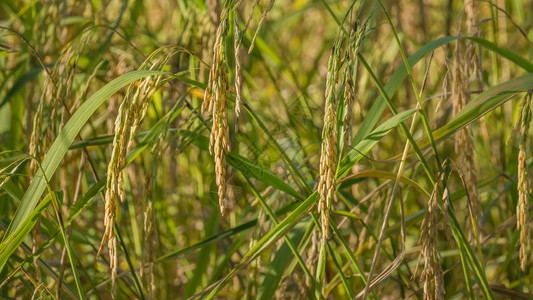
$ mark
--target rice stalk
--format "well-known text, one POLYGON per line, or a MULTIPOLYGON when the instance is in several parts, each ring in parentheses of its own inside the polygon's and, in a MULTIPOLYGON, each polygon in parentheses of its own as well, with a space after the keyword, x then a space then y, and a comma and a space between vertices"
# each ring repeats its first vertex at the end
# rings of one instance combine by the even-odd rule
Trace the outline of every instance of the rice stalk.
POLYGON ((344 80, 345 84, 344 97, 344 107, 343 126, 342 133, 344 146, 349 147, 351 139, 351 126, 353 105, 357 95, 355 89, 355 85, 357 74, 357 55, 358 55, 360 46, 365 36, 368 23, 368 19, 360 26, 358 26, 359 21, 354 22, 353 28, 350 32, 347 54, 347 63, 344 80))
MULTIPOLYGON (((474 159, 474 154, 473 133, 471 127, 469 126, 457 133, 456 146, 456 152, 462 154, 462 168, 461 172, 464 174, 470 206, 472 222, 468 222, 467 228, 471 229, 472 236, 475 236, 481 226, 481 207, 478 196, 476 170, 474 159)), ((452 95, 454 106, 454 114, 457 114, 470 100, 471 96, 470 92, 472 80, 472 73, 476 78, 476 74, 481 85, 480 68, 477 57, 474 43, 468 40, 465 54, 459 54, 461 42, 457 43, 455 57, 459 60, 463 59, 463 74, 458 74, 461 65, 457 60, 454 65, 454 73, 458 76, 454 80, 452 91, 452 95), (454 90, 462 89, 462 100, 458 94, 454 94, 454 90), (462 85, 461 87, 456 85, 462 85)), ((478 4, 476 0, 465 0, 466 28, 468 36, 479 37, 479 31, 477 25, 478 4)))
MULTIPOLYGON (((261 0, 253 0, 252 7, 250 13, 246 22, 244 28, 243 32, 246 32, 247 28, 248 28, 251 21, 253 17, 253 14, 260 1, 261 0)), ((241 2, 240 0, 239 2, 241 2)))
POLYGON ((48 76, 45 86, 45 92, 42 94, 33 119, 32 130, 29 143, 29 155, 36 158, 37 160, 32 159, 29 166, 30 174, 34 175, 36 173, 38 166, 38 161, 36 160, 42 161, 47 145, 46 141, 43 138, 43 130, 44 110, 46 99, 52 99, 52 93, 53 87, 52 80, 48 76))
POLYGON ((155 271, 156 251, 158 246, 156 221, 155 216, 154 209, 155 195, 153 191, 155 187, 159 166, 159 159, 161 158, 161 154, 165 133, 161 133, 158 139, 154 143, 151 153, 151 172, 147 172, 145 179, 145 184, 143 222, 144 236, 144 252, 142 260, 142 267, 140 271, 141 278, 142 277, 147 274, 148 288, 150 299, 156 299, 155 295, 156 289, 155 271))
POLYGON ((352 116, 353 104, 357 96, 356 97, 355 89, 353 83, 353 77, 348 70, 345 74, 345 81, 344 102, 345 100, 344 106, 345 114, 343 120, 343 142, 345 146, 349 146, 351 139, 351 126, 352 116))
MULTIPOLYGON (((471 222, 467 222, 467 227, 471 237, 473 237, 480 227, 481 213, 480 203, 478 197, 476 171, 474 160, 474 147, 472 130, 470 126, 466 126, 461 130, 456 133, 455 146, 455 152, 461 155, 461 173, 464 175, 468 199, 471 222)), ((452 87, 452 99, 454 116, 458 114, 470 100, 470 82, 468 74, 468 64, 465 63, 465 57, 461 46, 461 42, 457 42, 454 57, 452 73, 453 82, 452 87)))
MULTIPOLYGON (((242 91, 241 56, 240 51, 243 39, 246 33, 245 31, 240 32, 237 15, 235 13, 234 18, 234 47, 235 69, 235 90, 236 94, 235 103, 235 135, 238 131, 238 122, 241 110, 242 96, 242 91)), ((234 11, 236 11, 237 6, 239 3, 234 7, 234 11)))
MULTIPOLYGON (((10 180, 20 167, 24 165, 24 163, 28 160, 32 160, 29 155, 28 157, 24 157, 16 160, 6 166, 1 168, 0 171, 0 189, 4 187, 6 183, 10 180)), ((0 152, 0 155, 5 154, 5 152, 0 152)))
POLYGON ((219 24, 219 9, 220 9, 218 0, 206 0, 205 5, 209 15, 212 25, 217 26, 215 25, 219 24))
POLYGON ((531 121, 531 94, 529 94, 524 98, 520 113, 520 135, 518 161, 518 180, 517 184, 518 188, 518 201, 516 210, 517 220, 517 229, 520 233, 520 240, 519 257, 521 270, 525 272, 528 259, 528 254, 527 247, 529 244, 529 218, 528 214, 529 206, 528 202, 529 192, 529 188, 527 164, 527 147, 529 128, 531 121))
POLYGON ((336 90, 336 85, 338 81, 341 55, 341 39, 337 39, 328 62, 328 71, 326 79, 325 101, 324 124, 322 135, 322 141, 320 161, 318 191, 320 198, 318 206, 318 211, 321 215, 321 222, 323 238, 324 244, 328 236, 329 228, 329 208, 335 192, 336 184, 335 180, 337 153, 337 124, 336 111, 337 107, 336 90))
MULTIPOLYGON (((82 52, 90 41, 93 36, 92 30, 71 42, 61 54, 60 58, 54 66, 51 72, 46 74, 45 92, 41 94, 38 106, 34 116, 29 146, 29 154, 41 161, 48 147, 55 138, 57 131, 57 125, 59 104, 66 105, 66 99, 69 99, 78 60, 82 52)), ((30 174, 35 174, 37 167, 35 159, 30 161, 30 174)), ((60 125, 64 121, 62 115, 60 125)))
MULTIPOLYGON (((0 35, 0 119, 1 153, 28 150, 37 158, 26 163, 19 152, 0 158, 0 234, 4 233, 0 261, 5 270, 0 281, 0 298, 77 298, 111 298, 112 287, 118 298, 168 298, 197 295, 201 298, 356 298, 356 294, 375 299, 416 297, 428 299, 492 297, 527 299, 533 277, 519 269, 531 265, 528 219, 530 143, 523 134, 525 103, 515 96, 533 87, 530 74, 533 66, 528 59, 531 42, 512 27, 500 25, 509 22, 527 28, 527 1, 496 0, 502 9, 476 1, 428 0, 386 3, 330 1, 219 0, 166 2, 118 0, 103 6, 60 0, 42 1, 8 1, 0 29, 12 28, 27 38, 26 44, 14 45, 11 33, 0 35), (181 45, 184 53, 163 68, 175 74, 176 83, 144 103, 142 90, 162 85, 155 77, 103 98, 125 81, 109 82, 137 68, 144 50, 156 48, 162 43, 181 45), (441 175, 439 161, 450 155, 448 147, 466 125, 464 143, 472 143, 473 130, 480 127, 484 142, 471 145, 478 191, 466 184, 463 151, 458 145, 459 178, 452 179, 459 223, 441 175), (128 157, 118 165, 112 223, 118 249, 111 253, 111 265, 119 265, 114 276, 108 268, 107 240, 100 260, 87 244, 104 234, 105 211, 98 194, 107 192, 106 182, 99 179, 108 169, 114 155, 128 157), (48 154, 51 160, 45 166, 49 190, 63 190, 62 210, 34 206, 42 195, 31 195, 45 185, 35 173, 48 154), (64 143, 57 137, 63 125, 81 107, 84 121, 64 128, 82 131, 64 143), (221 223, 209 197, 211 182, 222 195, 223 212, 229 217, 221 223), (429 54, 460 39, 460 56, 436 54, 433 66, 429 54), (437 98, 449 99, 455 83, 459 86, 457 112, 437 98), (492 88, 482 95, 484 83, 476 81, 481 67, 493 67, 483 78, 492 88), (474 215, 472 189, 483 204, 483 218, 474 215), (366 15, 373 25, 364 34, 371 40, 357 41, 365 24, 361 18, 366 15), (228 132, 232 155, 224 151, 225 128, 235 125, 235 132, 228 132), (346 35, 343 47, 331 47, 336 32, 346 35), (503 145, 505 135, 523 138, 513 147, 503 145), (201 116, 199 102, 212 101, 209 115, 201 116), (114 136, 120 130, 121 147, 112 155, 114 136), (472 221, 484 220, 482 242, 472 221), (60 156, 48 150, 53 139, 59 144, 60 156), (461 28, 461 37, 450 36, 452 23, 461 28), (102 35, 83 44, 87 31, 102 35), (251 107, 244 100, 248 88, 254 93, 251 107), (491 37, 469 41, 466 36, 480 37, 481 28, 491 37), (335 71, 331 56, 338 49, 340 60, 335 71), (409 138, 400 162, 400 139, 409 138), (451 62, 446 75, 443 61, 456 59, 457 72, 451 62), (42 222, 41 232, 30 232, 37 219, 42 222), (61 220, 49 212, 69 217, 57 233, 61 220), (125 124, 115 130, 115 120, 121 116, 125 124), (516 120, 515 131, 508 133, 511 119, 516 120), (200 161, 211 147, 208 164, 200 161), (79 296, 73 295, 72 282, 76 281, 79 296), (244 113, 250 114, 250 124, 243 124, 244 113), (85 103, 102 106, 87 111, 85 103), (119 11, 125 15, 110 26, 119 11), (273 202, 268 205, 262 196, 268 194, 273 202), (216 143, 223 158, 216 160, 216 143), (221 18, 225 29, 217 34, 221 18), (127 202, 120 204, 119 189, 127 202), (415 92, 404 82, 408 76, 415 92), (214 54, 221 63, 211 65, 214 54), (422 153, 417 147, 432 145, 422 153), (453 229, 454 240, 445 237, 453 229)), ((143 67, 161 69, 164 59, 154 55, 143 67)))
POLYGON ((205 91, 204 98, 201 109, 202 113, 212 113, 212 126, 209 149, 211 155, 214 155, 215 163, 216 184, 218 188, 218 196, 221 215, 225 216, 225 206, 224 201, 226 185, 226 163, 225 156, 230 150, 229 130, 227 120, 227 105, 229 94, 229 88, 228 77, 226 67, 226 55, 224 47, 224 41, 227 33, 229 10, 226 6, 221 13, 221 21, 217 29, 213 51, 213 61, 209 76, 208 85, 205 91))
MULTIPOLYGON (((67 252, 67 248, 64 247, 61 255, 57 281, 56 298, 61 300, 61 293, 62 289, 64 272, 66 267, 67 252)), ((78 178, 77 178, 75 191, 71 205, 75 205, 77 203, 80 193, 82 183, 83 175, 83 171, 86 161, 86 157, 83 151, 81 154, 78 178)), ((66 233, 67 239, 71 240, 70 239, 72 232, 72 223, 66 229, 66 233)))
MULTIPOLYGON (((473 37, 479 37, 479 29, 477 25, 478 13, 478 0, 465 0, 464 2, 465 8, 466 20, 466 27, 467 35, 473 37)), ((476 52, 475 45, 472 41, 468 41, 467 45, 466 56, 467 73, 469 77, 471 73, 472 74, 476 74, 478 76, 478 80, 480 80, 480 67, 476 52)))
POLYGON ((344 146, 349 146, 351 138, 351 125, 353 105, 356 97, 354 82, 354 75, 356 68, 357 52, 358 46, 355 41, 356 32, 353 29, 350 33, 347 60, 347 65, 346 70, 344 76, 345 87, 344 92, 344 108, 343 127, 342 131, 343 139, 344 146))
MULTIPOLYGON (((441 256, 438 247, 438 235, 439 215, 443 214, 438 205, 439 186, 440 182, 436 182, 433 189, 422 223, 419 244, 421 248, 417 265, 417 269, 422 257, 424 261, 424 267, 420 277, 420 281, 423 282, 424 298, 426 300, 437 300, 444 299, 445 291, 443 277, 443 271, 441 265, 441 256)), ((413 273, 417 275, 417 270, 413 273)))
MULTIPOLYGON (((123 171, 127 150, 138 130, 140 124, 145 116, 154 93, 165 81, 161 75, 147 77, 141 81, 133 84, 129 86, 127 93, 119 108, 118 115, 115 122, 115 130, 111 160, 108 166, 105 196, 105 210, 104 223, 105 231, 97 255, 99 256, 107 241, 108 246, 110 261, 112 289, 112 294, 114 298, 116 291, 116 280, 118 264, 117 247, 116 249, 117 241, 115 234, 114 227, 116 221, 117 205, 117 199, 124 203, 125 197, 123 182, 123 171)), ((160 58, 154 63, 149 63, 150 58, 140 67, 145 69, 148 64, 151 70, 158 69, 165 65, 174 53, 169 53, 160 58)))
MULTIPOLYGON (((249 280, 246 287, 245 294, 245 299, 254 299, 254 295, 258 295, 258 292, 260 288, 260 281, 259 279, 261 275, 261 260, 257 259, 250 263, 248 267, 249 280)), ((269 231, 267 227, 270 223, 264 210, 259 210, 257 220, 259 225, 256 229, 254 233, 252 238, 250 239, 249 248, 253 248, 264 234, 269 231)))
MULTIPOLYGON (((183 25, 183 34, 180 34, 179 45, 195 53, 201 53, 202 58, 209 55, 209 49, 215 32, 218 15, 215 19, 215 24, 210 16, 211 10, 207 11, 194 6, 188 6, 185 11, 182 11, 183 25)), ((216 9, 214 8, 213 13, 217 16, 216 9)), ((208 7, 210 5, 217 5, 207 3, 208 7)))
MULTIPOLYGON (((242 98, 242 66, 241 49, 243 41, 247 31, 248 26, 254 11, 259 1, 254 1, 250 15, 242 31, 240 30, 238 21, 237 14, 234 15, 234 48, 235 70, 235 134, 239 133, 238 132, 238 123, 241 110, 242 98)), ((240 0, 234 5, 233 9, 235 13, 239 5, 244 1, 240 0)))
MULTIPOLYGON (((254 35, 251 42, 248 53, 250 54, 253 50, 255 43, 255 41, 263 23, 265 21, 268 14, 274 6, 275 0, 269 0, 269 3, 265 11, 264 10, 259 21, 258 26, 254 35)), ((252 9, 252 13, 253 15, 253 11, 252 9)))
MULTIPOLYGON (((317 266, 318 258, 320 250, 319 239, 319 234, 317 230, 313 230, 310 237, 310 246, 307 247, 306 251, 307 257, 305 261, 305 264, 311 274, 315 274, 317 270, 317 266)), ((308 293, 312 290, 313 286, 312 278, 306 275, 304 284, 306 288, 305 290, 301 290, 302 295, 306 295, 303 293, 308 293)))

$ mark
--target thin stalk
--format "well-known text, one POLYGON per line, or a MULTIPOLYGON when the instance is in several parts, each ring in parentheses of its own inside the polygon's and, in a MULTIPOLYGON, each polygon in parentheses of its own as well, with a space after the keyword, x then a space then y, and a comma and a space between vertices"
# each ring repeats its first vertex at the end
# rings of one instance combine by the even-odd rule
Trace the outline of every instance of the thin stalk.
MULTIPOLYGON (((407 127, 404 122, 400 122, 400 127, 408 139, 415 153, 421 162, 424 169, 433 185, 436 181, 436 177, 431 170, 427 161, 424 157, 419 147, 414 139, 410 133, 407 127)), ((359 53, 357 53, 358 58, 369 73, 374 81, 379 91, 383 97, 386 101, 391 111, 394 115, 398 114, 396 107, 386 92, 383 86, 373 71, 363 56, 359 53)))
POLYGON ((130 269, 130 274, 131 272, 135 285, 135 286, 140 297, 144 300, 145 298, 140 282, 137 276, 134 268, 130 258, 125 244, 122 238, 119 228, 119 227, 115 222, 114 226, 114 230, 116 231, 119 243, 123 249, 124 255, 130 269))
MULTIPOLYGON (((363 300, 367 297, 375 267, 379 258, 380 251, 385 237, 385 233, 389 219, 391 215, 394 205, 398 191, 400 179, 403 175, 404 169, 409 148, 409 142, 406 142, 402 156, 396 180, 394 182, 393 191, 392 189, 391 197, 388 203, 381 229, 380 234, 373 258, 370 271, 368 277, 368 281, 365 287, 364 291, 363 300)), ((415 113, 411 124, 410 133, 414 132, 414 128, 417 120, 418 113, 415 113)))
POLYGON ((355 295, 353 291, 351 289, 341 266, 338 261, 330 244, 328 242, 327 247, 328 247, 330 256, 334 264, 338 271, 337 275, 338 274, 340 275, 341 279, 346 291, 351 299, 354 299, 355 295))
MULTIPOLYGON (((297 249, 286 234, 284 236, 285 241, 294 255, 299 264, 306 275, 311 281, 311 288, 314 290, 317 286, 313 276, 305 264, 302 258, 297 249)), ((257 198, 269 217, 276 226, 280 223, 279 222, 270 207, 266 202, 258 191, 248 177, 243 176, 250 187, 252 192, 257 198)), ((311 295, 315 295, 312 292, 311 295)))
POLYGON ((295 182, 301 191, 301 188, 298 182, 302 184, 305 192, 307 196, 311 194, 312 190, 299 170, 292 161, 283 150, 277 141, 269 130, 266 126, 260 119, 252 108, 248 104, 243 97, 243 105, 244 107, 250 115, 257 123, 260 127, 267 135, 273 144, 277 149, 282 157, 284 162, 291 170, 291 174, 294 178, 295 182))
POLYGON ((421 92, 419 92, 414 79, 411 68, 410 64, 409 64, 404 50, 395 28, 389 15, 388 12, 383 5, 381 0, 377 0, 380 4, 391 27, 394 36, 397 43, 412 86, 413 88, 419 110, 421 114, 421 119, 427 134, 437 162, 439 168, 439 172, 442 172, 441 165, 441 161, 439 157, 434 138, 433 137, 431 128, 430 128, 427 114, 422 105, 421 96, 421 92))
MULTIPOLYGON (((72 250, 70 246, 69 241, 66 235, 60 210, 58 205, 58 201, 55 193, 49 183, 50 182, 45 173, 43 172, 44 179, 46 183, 46 187, 50 196, 51 200, 58 223, 59 228, 65 244, 71 265, 71 268, 78 292, 79 298, 82 300, 84 299, 84 295, 82 286, 78 275, 76 266, 74 261, 73 256, 72 250)), ((37 162, 39 169, 44 170, 39 160, 32 156, 29 156, 37 162)))

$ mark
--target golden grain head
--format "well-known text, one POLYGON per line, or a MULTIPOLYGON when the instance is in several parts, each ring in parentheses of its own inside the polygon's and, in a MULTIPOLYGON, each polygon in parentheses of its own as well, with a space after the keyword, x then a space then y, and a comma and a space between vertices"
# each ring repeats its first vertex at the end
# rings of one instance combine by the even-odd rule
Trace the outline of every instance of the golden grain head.
POLYGON ((529 129, 531 121, 531 94, 528 94, 524 99, 520 112, 520 136, 518 160, 518 180, 517 184, 518 190, 518 201, 516 210, 517 220, 517 228, 520 232, 520 236, 519 241, 520 245, 519 250, 519 257, 521 269, 525 272, 528 259, 528 253, 527 249, 529 244, 529 194, 530 190, 529 188, 527 164, 528 157, 527 152, 527 148, 529 129))
MULTIPOLYGON (((467 222, 467 229, 471 238, 475 237, 475 232, 478 232, 481 227, 481 203, 480 205, 477 189, 477 184, 476 169, 474 157, 474 146, 472 128, 467 126, 456 133, 455 145, 456 153, 460 154, 461 164, 460 171, 464 177, 465 188, 467 191, 468 206, 470 214, 470 221, 467 222)), ((468 75, 469 65, 464 63, 465 59, 465 55, 462 49, 462 42, 458 41, 456 45, 452 74, 453 81, 452 90, 452 102, 454 114, 456 115, 461 112, 470 99, 470 79, 468 75)))
POLYGON ((213 52, 213 59, 212 66, 210 71, 208 85, 206 89, 201 109, 203 113, 207 112, 212 114, 212 125, 209 149, 211 154, 214 155, 216 183, 218 190, 218 195, 221 214, 225 215, 225 205, 224 200, 225 196, 226 166, 225 156, 230 150, 229 132, 227 120, 227 109, 229 93, 229 85, 225 63, 226 59, 224 47, 224 42, 228 20, 228 9, 224 8, 221 14, 221 21, 217 30, 213 52))
POLYGON ((424 299, 428 300, 437 299, 444 299, 444 285, 440 254, 438 250, 437 240, 438 236, 437 230, 439 221, 438 218, 441 213, 437 201, 439 193, 438 188, 439 182, 437 182, 434 187, 432 194, 428 202, 428 206, 421 225, 421 233, 419 243, 421 246, 419 261, 420 261, 420 257, 423 258, 424 266, 420 279, 423 283, 424 299))
POLYGON ((321 223, 323 235, 323 242, 325 242, 329 233, 329 210, 331 202, 335 192, 336 185, 336 181, 335 177, 336 173, 337 145, 337 131, 336 108, 337 104, 335 90, 337 81, 339 77, 339 72, 341 52, 340 43, 336 43, 328 62, 328 70, 326 83, 325 98, 324 127, 322 133, 322 141, 319 172, 320 176, 317 190, 320 197, 318 208, 319 213, 321 213, 321 223))

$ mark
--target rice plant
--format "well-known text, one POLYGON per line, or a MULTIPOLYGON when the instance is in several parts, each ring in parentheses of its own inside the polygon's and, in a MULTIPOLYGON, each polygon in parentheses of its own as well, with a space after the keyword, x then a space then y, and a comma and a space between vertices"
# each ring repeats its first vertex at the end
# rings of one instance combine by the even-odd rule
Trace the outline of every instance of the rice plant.
POLYGON ((533 1, 467 0, 379 1, 286 0, 73 1, 3 0, 0 7, 0 299, 533 299, 533 260, 531 238, 531 96, 533 92, 533 1))

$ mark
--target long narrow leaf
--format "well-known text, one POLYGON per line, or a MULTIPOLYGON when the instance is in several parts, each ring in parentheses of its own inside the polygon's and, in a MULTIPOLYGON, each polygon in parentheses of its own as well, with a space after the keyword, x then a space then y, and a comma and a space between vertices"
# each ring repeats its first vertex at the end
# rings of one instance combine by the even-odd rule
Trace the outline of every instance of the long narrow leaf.
MULTIPOLYGON (((153 75, 164 74, 164 72, 144 70, 139 70, 128 73, 113 80, 98 91, 85 102, 80 107, 72 116, 51 146, 42 163, 42 169, 40 168, 31 182, 16 212, 15 216, 9 226, 8 230, 4 236, 3 240, 9 239, 11 234, 17 230, 25 220, 29 217, 40 198, 46 187, 46 178, 52 177, 72 142, 81 129, 100 105, 104 103, 108 98, 120 89, 133 82, 142 78, 153 75)), ((0 273, 6 262, 2 260, 0 263, 0 273)), ((12 252, 3 252, 1 256, 9 256, 12 252)))
MULTIPOLYGON (((529 72, 533 72, 533 64, 529 61, 512 51, 511 50, 499 47, 493 43, 480 38, 473 38, 453 36, 446 36, 426 44, 408 58, 409 65, 412 67, 424 57, 436 49, 455 40, 462 39, 468 39, 473 41, 498 54, 528 71, 529 72)), ((353 140, 353 144, 359 143, 372 129, 379 120, 386 106, 385 99, 380 95, 375 101, 362 123, 360 128, 353 140)), ((401 65, 393 74, 384 87, 385 90, 390 97, 394 95, 408 74, 405 66, 401 65)))

